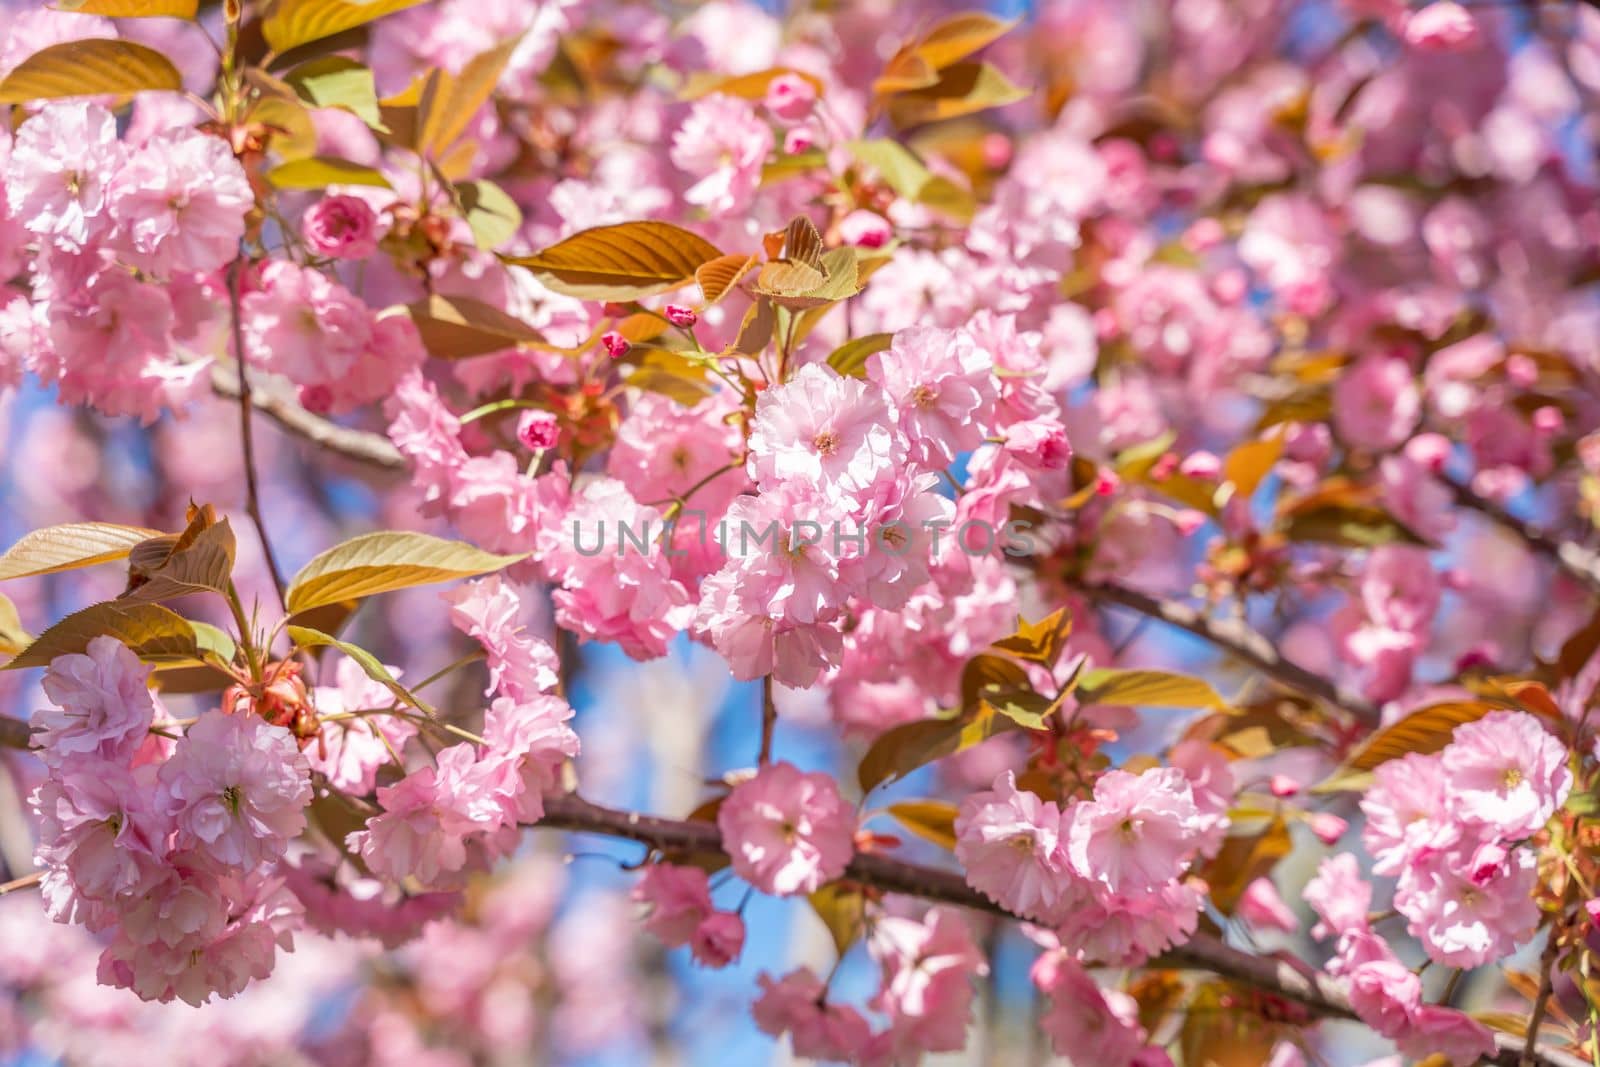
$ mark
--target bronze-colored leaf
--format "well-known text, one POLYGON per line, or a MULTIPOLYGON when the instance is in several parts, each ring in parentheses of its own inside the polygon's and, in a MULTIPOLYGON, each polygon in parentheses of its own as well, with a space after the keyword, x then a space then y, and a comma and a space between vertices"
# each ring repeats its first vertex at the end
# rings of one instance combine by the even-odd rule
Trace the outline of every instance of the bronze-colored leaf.
POLYGON ((292 614, 345 600, 358 599, 390 591, 498 571, 525 556, 491 554, 464 542, 451 541, 419 533, 385 531, 358 536, 316 556, 301 569, 291 581, 286 592, 287 608, 292 614))
POLYGON ((753 255, 730 254, 722 256, 701 265, 695 272, 695 279, 702 291, 704 303, 709 306, 718 302, 750 271, 756 266, 758 259, 753 255))
POLYGON ((894 819, 907 829, 918 836, 948 849, 954 849, 956 842, 954 824, 958 811, 955 806, 946 802, 933 800, 901 801, 888 806, 887 810, 894 819))
POLYGON ((480 109, 489 99, 519 41, 514 38, 471 58, 456 75, 438 68, 430 72, 423 83, 418 100, 418 124, 413 147, 421 154, 437 157, 458 139, 480 109))
POLYGON ((987 63, 969 62, 955 64, 939 72, 939 79, 935 84, 898 93, 890 98, 890 116, 897 126, 903 127, 945 120, 1015 103, 1031 95, 1030 91, 1015 85, 997 68, 987 63))
POLYGON ((868 362, 871 356, 890 347, 894 335, 890 333, 873 333, 849 340, 840 345, 828 358, 827 362, 840 376, 866 377, 868 362))
POLYGON ((161 531, 108 523, 89 522, 59 525, 33 531, 23 537, 0 557, 0 580, 60 572, 125 558, 136 545, 161 535, 161 531))
POLYGON ((94 605, 66 617, 40 634, 37 639, 8 663, 4 669, 47 666, 58 656, 83 652, 95 637, 112 636, 127 646, 142 659, 154 662, 198 663, 206 651, 195 625, 165 607, 148 603, 123 603, 114 601, 94 605))
POLYGON ((993 647, 1024 660, 1048 666, 1053 666, 1072 631, 1072 616, 1068 607, 1062 607, 1037 622, 1031 623, 1018 615, 1016 632, 995 642, 993 647))
POLYGON ((306 43, 328 37, 370 22, 385 15, 414 6, 423 0, 275 0, 270 5, 261 27, 266 42, 274 52, 281 54, 306 43))
POLYGON ((638 221, 586 229, 544 250, 527 256, 505 257, 505 262, 529 269, 550 289, 582 299, 614 301, 634 300, 682 286, 693 280, 699 267, 724 255, 705 239, 667 222, 638 221))
POLYGON ((1451 701, 1430 705, 1416 710, 1372 735, 1352 756, 1347 765, 1358 770, 1372 770, 1384 763, 1411 753, 1427 754, 1439 751, 1448 745, 1456 727, 1479 719, 1496 709, 1493 704, 1480 701, 1451 701))
POLYGON ((543 336, 535 329, 504 311, 471 298, 435 294, 406 308, 406 313, 417 327, 424 347, 431 356, 442 359, 463 359, 527 345, 543 344, 543 336))
POLYGON ((9 104, 92 95, 122 95, 155 90, 182 91, 182 77, 172 63, 156 50, 124 39, 85 39, 51 45, 22 60, 0 83, 0 103, 9 104))

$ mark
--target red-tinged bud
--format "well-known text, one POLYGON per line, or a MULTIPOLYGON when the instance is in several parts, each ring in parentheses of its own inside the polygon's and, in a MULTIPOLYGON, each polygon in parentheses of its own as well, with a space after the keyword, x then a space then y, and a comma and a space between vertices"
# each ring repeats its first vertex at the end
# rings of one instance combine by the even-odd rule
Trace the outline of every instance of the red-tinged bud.
POLYGON ((664 310, 665 317, 674 325, 684 329, 692 328, 698 321, 698 315, 691 309, 678 305, 668 304, 664 310))
POLYGON ((522 444, 529 449, 539 451, 554 447, 560 438, 559 422, 555 415, 547 411, 539 410, 527 410, 520 416, 517 427, 517 435, 522 444))
POLYGON ((610 358, 619 359, 628 353, 631 349, 631 343, 618 331, 606 331, 600 339, 610 358))
POLYGON ((1347 821, 1335 815, 1328 813, 1312 813, 1307 816, 1307 824, 1320 841, 1327 845, 1333 845, 1342 837, 1348 826, 1347 821))
POLYGON ((1269 781, 1269 788, 1273 796, 1282 798, 1292 796, 1298 793, 1301 787, 1299 782, 1285 775, 1279 774, 1272 776, 1269 781))
POLYGON ((1095 488, 1096 494, 1103 497, 1113 495, 1121 485, 1121 480, 1115 473, 1107 470, 1102 470, 1097 473, 1095 488))

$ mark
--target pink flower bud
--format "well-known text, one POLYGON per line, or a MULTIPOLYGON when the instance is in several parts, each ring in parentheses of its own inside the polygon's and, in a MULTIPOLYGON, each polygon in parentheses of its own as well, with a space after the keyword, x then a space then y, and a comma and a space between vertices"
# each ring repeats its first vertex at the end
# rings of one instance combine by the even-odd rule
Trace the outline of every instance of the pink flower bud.
POLYGON ((299 386, 298 393, 299 404, 309 413, 319 415, 325 415, 330 411, 333 401, 332 389, 325 385, 299 386))
POLYGON ((892 237, 892 227, 886 219, 876 213, 862 209, 856 209, 841 219, 838 225, 839 237, 848 245, 866 248, 880 248, 885 246, 892 237))
POLYGON ((665 317, 674 325, 686 329, 691 328, 698 322, 698 316, 692 309, 679 305, 670 304, 665 307, 664 312, 665 317))
POLYGON ((1225 230, 1221 222, 1216 219, 1207 217, 1196 221, 1188 227, 1182 238, 1183 246, 1194 252, 1204 252, 1219 245, 1225 239, 1225 230))
POLYGON ((1436 473, 1442 471, 1451 449, 1450 442, 1440 434, 1424 433, 1412 438, 1403 448, 1404 455, 1429 471, 1436 473))
POLYGON ((796 74, 786 73, 775 78, 768 84, 764 100, 765 107, 781 122, 790 123, 801 121, 809 115, 815 104, 817 97, 816 89, 810 81, 796 74))
POLYGON ((1253 927, 1260 929, 1276 929, 1292 933, 1299 929, 1299 922, 1293 911, 1285 903, 1270 879, 1263 877, 1254 880, 1248 885, 1238 901, 1238 913, 1253 927))
POLYGON ((696 961, 708 967, 721 968, 738 958, 741 953, 745 937, 745 926, 740 916, 733 912, 716 911, 707 916, 696 928, 690 940, 691 951, 696 961))
POLYGON ((1347 821, 1330 813, 1310 813, 1307 817, 1307 823, 1312 831, 1324 844, 1333 845, 1342 837, 1348 826, 1347 821))
POLYGON ((308 248, 316 255, 344 259, 363 259, 376 252, 379 234, 377 214, 365 200, 352 195, 328 195, 311 207, 302 218, 301 231, 308 248))
POLYGON ((1282 798, 1292 796, 1300 791, 1301 785, 1297 780, 1281 774, 1276 774, 1269 779, 1269 788, 1273 796, 1282 798))
POLYGON ((1440 0, 1410 14, 1404 22, 1403 37, 1407 43, 1418 49, 1432 51, 1461 51, 1475 43, 1479 35, 1478 25, 1470 12, 1452 0, 1440 0))
POLYGON ((524 446, 533 450, 543 450, 554 446, 560 438, 559 421, 553 413, 542 410, 526 410, 519 418, 517 426, 517 436, 524 446))
POLYGON ((1114 472, 1102 469, 1097 474, 1095 489, 1096 494, 1103 497, 1113 495, 1121 484, 1121 480, 1114 472))
POLYGON ((1525 388, 1533 387, 1538 377, 1538 365, 1531 357, 1521 353, 1516 353, 1507 357, 1505 364, 1505 371, 1508 379, 1512 384, 1525 388))
POLYGON ((1554 406, 1546 405, 1535 410, 1532 416, 1532 424, 1535 431, 1544 436, 1552 436, 1559 432, 1565 425, 1565 418, 1560 410, 1554 406))
POLYGON ((1182 537, 1190 537, 1205 525, 1207 518, 1205 513, 1196 509, 1183 509, 1174 517, 1174 524, 1182 537))
POLYGON ((980 151, 984 165, 991 170, 997 170, 1009 165, 1015 151, 1011 139, 1001 132, 992 132, 985 135, 980 142, 980 151))
POLYGON ((1220 459, 1213 453, 1203 450, 1197 450, 1184 458, 1179 465, 1179 472, 1190 478, 1205 480, 1211 480, 1219 477, 1222 467, 1220 459))
POLYGON ((622 334, 616 331, 606 331, 600 339, 610 358, 619 359, 631 350, 631 344, 622 334))
POLYGON ((783 148, 786 155, 797 155, 810 150, 816 145, 816 132, 807 126, 800 126, 789 130, 785 135, 783 148))

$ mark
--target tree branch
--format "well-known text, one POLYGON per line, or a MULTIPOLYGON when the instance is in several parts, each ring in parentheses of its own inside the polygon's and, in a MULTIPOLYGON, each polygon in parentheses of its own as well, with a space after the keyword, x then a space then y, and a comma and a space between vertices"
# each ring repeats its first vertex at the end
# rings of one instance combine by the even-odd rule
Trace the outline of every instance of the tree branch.
POLYGON ((1512 514, 1501 505, 1476 493, 1467 484, 1441 473, 1438 479, 1451 493, 1457 506, 1478 513, 1523 541, 1531 550, 1549 559, 1593 593, 1600 593, 1600 554, 1574 541, 1566 539, 1534 522, 1522 519, 1512 514))
POLYGON ((229 273, 229 290, 232 334, 237 371, 242 457, 246 489, 245 507, 258 536, 265 562, 280 602, 286 606, 284 578, 275 555, 261 509, 252 421, 253 405, 246 350, 243 335, 241 304, 241 290, 245 265, 244 260, 236 260, 229 273))
MULTIPOLYGON (((281 395, 254 389, 251 393, 251 402, 255 409, 269 416, 284 430, 313 444, 350 459, 387 470, 405 470, 406 460, 385 436, 344 427, 308 412, 296 402, 281 395)), ((232 367, 214 366, 212 377, 213 391, 223 397, 236 400, 240 398, 241 388, 239 379, 232 367)))
POLYGON ((1214 619, 1195 608, 1178 601, 1158 598, 1134 589, 1113 583, 1084 585, 1084 592, 1092 598, 1121 606, 1176 627, 1202 638, 1223 651, 1249 664, 1285 686, 1345 710, 1363 722, 1375 725, 1382 719, 1379 709, 1357 693, 1338 685, 1330 679, 1301 667, 1286 658, 1269 638, 1240 621, 1214 619))
MULTIPOLYGON (((1253 955, 1202 932, 1185 945, 1166 954, 1159 962, 1177 968, 1209 971, 1301 1005, 1320 1018, 1356 1019, 1342 985, 1299 961, 1253 955)), ((634 841, 660 851, 723 852, 720 832, 714 823, 671 819, 600 806, 571 794, 546 797, 544 816, 535 827, 593 833, 634 841)), ((879 889, 1020 920, 973 890, 959 873, 905 862, 884 855, 858 853, 847 867, 845 878, 879 889)), ((27 748, 28 724, 0 716, 0 747, 27 748)), ((1491 1062, 1504 1067, 1517 1067, 1524 1042, 1509 1035, 1496 1033, 1498 1052, 1491 1062)), ((1559 1050, 1538 1047, 1534 1061, 1542 1067, 1590 1067, 1586 1062, 1559 1050)))
MULTIPOLYGON (((1301 962, 1250 954, 1207 934, 1199 933, 1185 945, 1166 954, 1158 963, 1217 974, 1301 1005, 1320 1018, 1356 1019, 1343 985, 1301 962)), ((668 819, 595 805, 572 794, 545 798, 545 817, 534 826, 602 834, 634 841, 660 851, 722 852, 720 833, 714 823, 668 819)), ((974 891, 957 872, 908 863, 879 854, 856 854, 844 877, 875 888, 1021 920, 974 891)), ((1497 1053, 1489 1062, 1506 1067, 1517 1067, 1524 1043, 1511 1035, 1496 1033, 1497 1053)), ((1546 1067, 1590 1067, 1583 1060, 1557 1049, 1538 1048, 1535 1062, 1546 1067)))

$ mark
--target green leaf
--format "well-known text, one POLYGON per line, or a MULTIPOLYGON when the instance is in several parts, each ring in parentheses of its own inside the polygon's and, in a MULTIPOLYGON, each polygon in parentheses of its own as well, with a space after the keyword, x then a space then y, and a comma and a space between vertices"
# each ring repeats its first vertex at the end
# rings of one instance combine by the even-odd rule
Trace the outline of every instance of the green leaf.
POLYGON ((1037 730, 1044 728, 1044 718, 1056 708, 1051 700, 1035 691, 1027 671, 1013 660, 993 654, 979 654, 968 661, 963 670, 961 685, 963 711, 967 714, 990 710, 1000 713, 1024 728, 1037 730))
POLYGON ((893 333, 873 333, 844 342, 828 358, 827 363, 842 376, 861 378, 866 376, 868 360, 874 354, 887 350, 892 343, 893 333))
POLYGON ((294 68, 282 77, 307 104, 321 108, 339 108, 359 117, 370 127, 381 129, 383 125, 379 110, 373 74, 367 67, 345 56, 333 55, 311 60, 294 68))
POLYGON ((627 376, 626 383, 632 387, 665 395, 686 407, 694 407, 715 391, 705 362, 691 359, 678 352, 653 346, 635 346, 634 353, 639 353, 637 369, 627 376))
POLYGON ((299 648, 330 647, 335 648, 353 661, 373 680, 384 686, 401 702, 429 715, 433 714, 433 709, 418 698, 399 682, 384 664, 371 653, 365 649, 317 630, 306 627, 291 625, 286 628, 290 640, 299 648))
POLYGON ((971 193, 944 176, 936 175, 906 147, 895 141, 887 139, 849 141, 847 147, 857 160, 875 170, 896 194, 909 202, 922 203, 963 220, 970 220, 976 209, 976 202, 971 193))
POLYGON ((5 669, 46 666, 58 656, 83 652, 93 638, 105 635, 118 639, 142 659, 153 662, 201 663, 206 652, 221 654, 223 647, 213 634, 199 635, 194 624, 169 609, 156 604, 138 603, 126 604, 114 601, 94 605, 68 616, 46 630, 31 644, 6 665, 5 669))
POLYGON ((29 645, 35 639, 23 627, 18 613, 13 602, 7 597, 0 595, 0 655, 14 655, 29 645))
POLYGON ((586 229, 546 249, 528 256, 504 257, 505 262, 530 269, 549 289, 584 300, 629 301, 674 289, 694 280, 698 268, 724 255, 714 245, 695 234, 671 224, 657 221, 637 221, 586 229))
POLYGON ((522 224, 523 218, 518 206, 499 185, 486 180, 456 183, 455 188, 460 200, 464 216, 478 247, 485 250, 492 250, 515 237, 522 224))
POLYGON ((435 294, 408 307, 406 311, 418 329, 423 345, 430 355, 443 359, 463 359, 526 345, 543 343, 543 337, 537 330, 499 309, 470 298, 435 294))
POLYGON ((771 261, 763 267, 753 289, 779 306, 798 311, 821 307, 855 295, 862 288, 856 250, 847 247, 828 250, 820 256, 820 269, 803 261, 771 261))
POLYGON ((466 543, 442 539, 419 533, 382 531, 359 536, 316 556, 292 579, 286 592, 287 608, 291 614, 345 600, 356 599, 410 587, 490 573, 525 558, 526 554, 496 556, 466 543))
POLYGON ((262 23, 262 33, 270 48, 279 55, 306 43, 324 38, 362 25, 388 14, 414 6, 423 0, 275 0, 262 23))
POLYGON ((1358 770, 1372 770, 1389 761, 1411 753, 1427 754, 1439 751, 1448 745, 1456 727, 1479 719, 1496 709, 1494 704, 1478 701, 1453 701, 1433 704, 1414 711, 1370 736, 1348 761, 1348 767, 1358 770))
POLYGON ((58 0, 52 7, 62 11, 111 17, 170 17, 194 20, 198 7, 198 0, 58 0))
POLYGON ((177 69, 160 53, 146 46, 119 39, 90 39, 61 43, 47 47, 23 60, 0 83, 0 104, 17 104, 40 100, 93 95, 120 95, 148 91, 182 91, 182 79, 177 69))
POLYGON ((1204 680, 1186 675, 1157 670, 1092 669, 1083 672, 1075 693, 1080 704, 1087 704, 1205 708, 1228 712, 1231 706, 1204 680))
POLYGON ((899 823, 916 835, 948 849, 954 849, 956 841, 954 824, 958 811, 954 805, 937 800, 916 800, 895 803, 888 806, 887 811, 899 823))
POLYGON ((59 572, 126 558, 135 545, 161 535, 161 531, 108 523, 88 522, 53 526, 31 532, 23 537, 0 557, 0 580, 59 572))
POLYGON ((330 157, 307 156, 280 164, 266 174, 268 182, 279 189, 323 189, 332 185, 357 185, 392 188, 390 182, 376 169, 341 159, 330 157))

